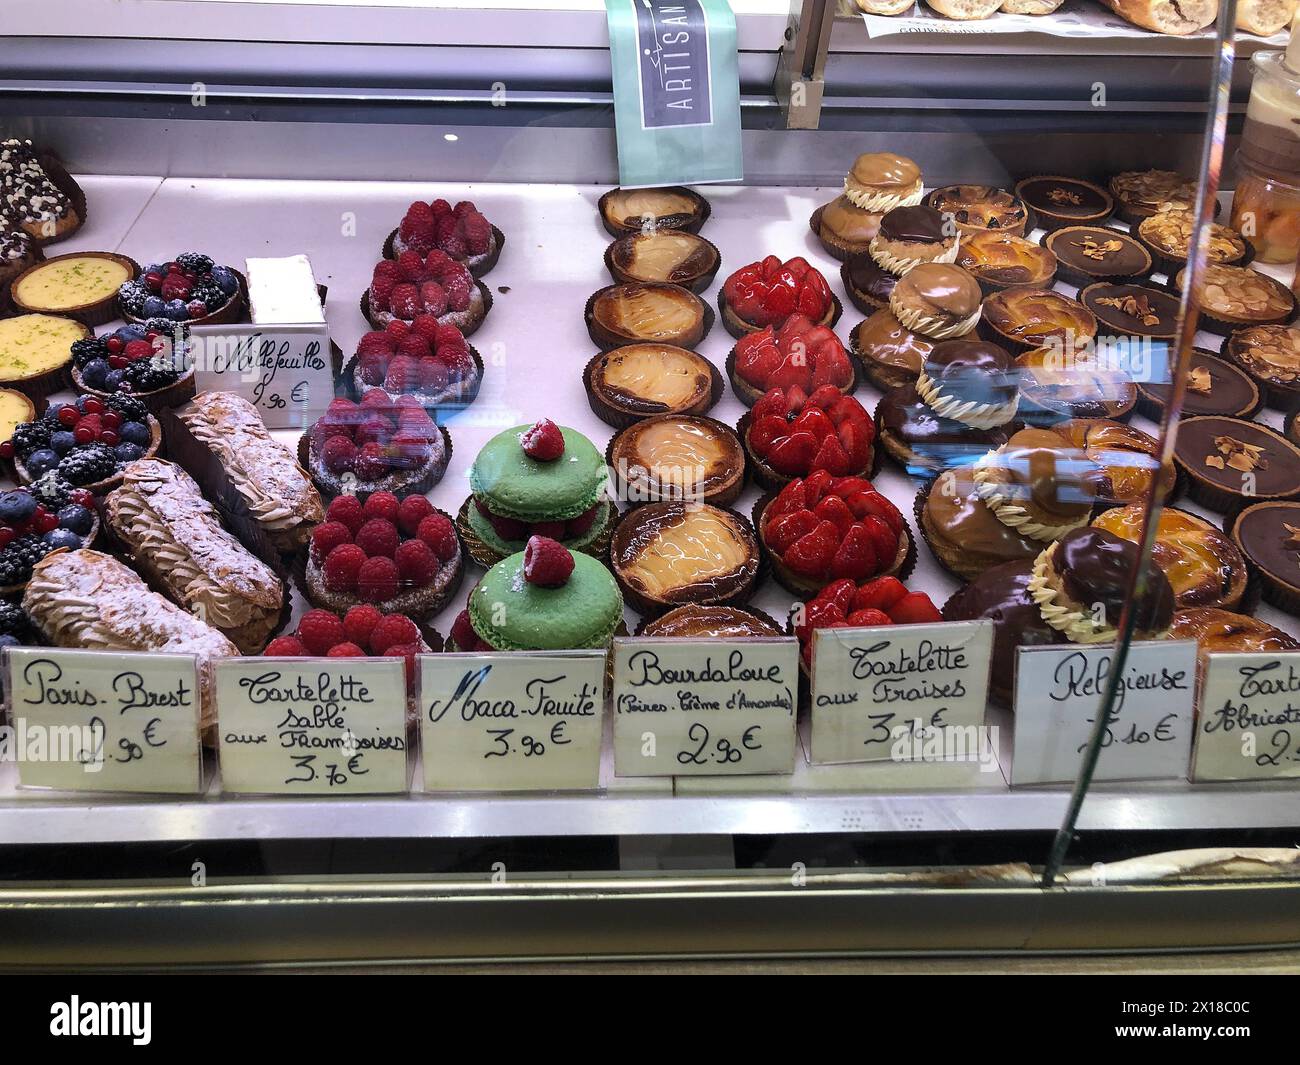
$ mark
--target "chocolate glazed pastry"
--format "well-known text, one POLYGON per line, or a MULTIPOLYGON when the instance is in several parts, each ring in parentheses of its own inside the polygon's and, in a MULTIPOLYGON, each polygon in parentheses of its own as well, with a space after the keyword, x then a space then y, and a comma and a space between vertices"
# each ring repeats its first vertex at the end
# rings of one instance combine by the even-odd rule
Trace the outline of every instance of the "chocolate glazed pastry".
MULTIPOLYGON (((1234 365, 1203 349, 1192 349, 1182 410, 1182 416, 1213 415, 1249 419, 1259 410, 1262 401, 1260 391, 1249 375, 1234 365)), ((1171 385, 1138 382, 1138 411, 1154 421, 1160 422, 1171 391, 1171 385)))
POLYGON ((1202 505, 1222 513, 1231 513, 1256 501, 1300 499, 1300 448, 1280 434, 1264 425, 1216 416, 1199 416, 1181 419, 1175 446, 1175 460, 1187 479, 1191 497, 1202 505))
POLYGON ((948 340, 937 345, 924 362, 916 386, 917 392, 940 416, 960 422, 975 429, 991 429, 1006 425, 1014 419, 1018 408, 1018 371, 1009 353, 995 344, 977 340, 948 340))
POLYGON ((881 268, 868 251, 848 255, 841 268, 841 279, 851 303, 865 315, 871 315, 877 311, 888 307, 890 296, 899 276, 881 268))
POLYGON ((956 258, 958 246, 958 230, 932 207, 917 205, 896 208, 883 215, 878 234, 870 241, 870 253, 878 265, 890 272, 901 275, 922 262, 951 262, 956 258))
POLYGON ((1235 543, 1246 556, 1262 579, 1264 599, 1290 614, 1300 616, 1300 502, 1261 502, 1245 508, 1231 525, 1231 534, 1235 543))
POLYGON ((1056 255, 1058 262, 1058 277, 1078 285, 1086 285, 1095 281, 1132 282, 1145 279, 1153 268, 1153 257, 1144 246, 1130 236, 1108 228, 1089 226, 1067 226, 1048 233, 1043 237, 1042 244, 1056 255))
POLYGON ((880 442, 891 458, 913 477, 929 479, 948 469, 968 464, 1006 443, 1009 435, 1007 426, 980 430, 951 419, 940 417, 918 394, 914 383, 887 391, 877 406, 875 416, 880 442))
POLYGON ((1026 178, 1016 183, 1015 192, 1035 213, 1036 219, 1043 228, 1053 230, 1069 225, 1098 224, 1110 216, 1114 207, 1114 200, 1110 194, 1095 184, 1079 179, 1055 175, 1026 178))

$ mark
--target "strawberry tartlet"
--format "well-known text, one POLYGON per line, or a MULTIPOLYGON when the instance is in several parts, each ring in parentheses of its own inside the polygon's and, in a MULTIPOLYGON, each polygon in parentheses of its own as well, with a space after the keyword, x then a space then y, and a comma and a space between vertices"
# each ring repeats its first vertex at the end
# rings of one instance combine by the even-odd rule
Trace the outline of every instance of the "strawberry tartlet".
POLYGON ((838 579, 827 585, 811 599, 791 610, 794 632, 800 644, 801 662, 805 668, 811 668, 814 631, 825 628, 856 628, 940 622, 943 615, 926 593, 910 590, 895 576, 880 576, 861 583, 849 578, 838 579))
POLYGON ((445 198, 430 202, 415 201, 410 204, 397 229, 390 234, 384 249, 386 258, 396 258, 407 251, 414 251, 423 258, 436 249, 455 261, 465 264, 475 278, 482 277, 497 263, 505 237, 489 222, 472 201, 460 201, 453 207, 445 198))
POLYGON ((808 396, 823 385, 831 384, 843 393, 852 392, 857 384, 853 364, 838 337, 827 326, 814 324, 806 315, 794 314, 779 328, 769 326, 740 338, 728 359, 728 370, 734 390, 743 403, 752 407, 764 393, 774 388, 789 390, 797 386, 808 396))
POLYGON ((374 267, 371 284, 362 298, 362 311, 375 329, 385 329, 391 322, 401 321, 411 325, 418 316, 431 315, 442 325, 453 325, 467 337, 478 328, 491 306, 491 298, 485 286, 475 280, 465 265, 450 258, 445 252, 436 249, 423 256, 413 250, 404 251, 396 260, 383 260, 374 267))
POLYGON ((776 491, 792 480, 822 469, 837 477, 868 476, 874 459, 875 423, 859 401, 827 383, 808 395, 797 384, 787 391, 777 387, 766 392, 740 422, 737 428, 751 461, 755 480, 764 487, 776 491))
POLYGON ((823 275, 800 256, 784 262, 770 254, 760 261, 749 264, 730 275, 723 284, 718 297, 719 308, 725 328, 736 338, 769 326, 780 328, 792 315, 801 314, 817 324, 833 326, 842 312, 841 304, 831 291, 823 275))

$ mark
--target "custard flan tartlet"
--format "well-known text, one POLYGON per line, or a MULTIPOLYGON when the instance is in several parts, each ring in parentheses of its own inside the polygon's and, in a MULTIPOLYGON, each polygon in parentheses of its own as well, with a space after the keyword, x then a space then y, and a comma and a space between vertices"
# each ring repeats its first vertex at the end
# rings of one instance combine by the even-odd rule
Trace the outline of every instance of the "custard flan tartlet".
POLYGON ((628 234, 611 243, 605 252, 605 264, 614 280, 621 283, 658 282, 678 285, 696 293, 703 292, 713 281, 721 262, 720 252, 712 243, 697 235, 681 230, 657 230, 650 232, 628 234))
POLYGON ((617 496, 632 504, 677 500, 693 503, 705 502, 724 507, 737 499, 745 483, 746 457, 735 430, 711 418, 685 415, 666 415, 640 421, 616 434, 607 448, 606 460, 613 476, 617 496))
POLYGON ((672 284, 657 282, 619 284, 600 289, 589 298, 585 311, 588 334, 601 351, 639 342, 667 344, 692 349, 707 335, 712 324, 712 312, 699 298, 685 288, 672 284))
POLYGON ((605 423, 621 429, 645 418, 669 414, 702 415, 717 403, 724 388, 723 378, 711 362, 695 352, 671 344, 635 343, 598 354, 585 367, 583 377, 591 408, 605 423))
POLYGON ((33 265, 15 278, 10 288, 10 299, 20 312, 59 314, 91 326, 104 324, 117 316, 116 297, 121 285, 136 278, 140 270, 138 264, 128 257, 111 252, 78 252, 52 257, 33 265))
POLYGON ((616 238, 650 229, 669 229, 697 233, 709 216, 711 207, 706 199, 688 188, 679 186, 638 189, 615 188, 602 195, 598 204, 601 221, 608 232, 616 238))

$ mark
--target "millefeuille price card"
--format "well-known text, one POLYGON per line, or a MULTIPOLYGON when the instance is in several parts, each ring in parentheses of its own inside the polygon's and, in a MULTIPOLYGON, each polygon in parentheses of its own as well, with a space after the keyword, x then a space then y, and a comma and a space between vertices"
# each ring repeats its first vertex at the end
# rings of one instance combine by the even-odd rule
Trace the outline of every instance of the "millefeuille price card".
POLYGON ((598 787, 606 663, 604 651, 566 651, 562 652, 456 653, 421 657, 421 727, 424 786, 427 791, 471 791, 592 790, 598 787))
POLYGON ((924 760, 951 748, 955 755, 957 741, 974 741, 969 750, 980 750, 977 732, 984 724, 993 629, 989 620, 882 627, 815 629, 811 675, 811 760, 817 764, 887 760, 903 762, 924 760))
POLYGON ((264 326, 247 323, 192 327, 190 338, 197 391, 232 391, 255 405, 268 429, 303 429, 320 416, 334 396, 333 371, 328 327, 324 323, 264 326))
POLYGON ((354 795, 405 792, 409 789, 406 667, 401 659, 234 658, 215 663, 222 788, 224 792, 253 794, 354 795))
MULTIPOLYGON (((1018 648, 1016 666, 1012 784, 1074 782, 1113 669, 1116 649, 1113 644, 1069 645, 1018 648)), ((1196 666, 1196 641, 1152 641, 1131 643, 1107 719, 1094 780, 1177 779, 1186 777, 1192 741, 1196 666)))
POLYGON ((1192 766, 1192 779, 1198 781, 1256 780, 1300 777, 1300 652, 1211 654, 1207 657, 1203 676, 1192 766))
POLYGON ((791 774, 794 769, 798 680, 798 644, 792 637, 727 640, 717 639, 615 638, 612 644, 615 772, 619 776, 791 774))
POLYGON ((0 741, 6 741, 18 765, 20 784, 71 791, 195 793, 203 789, 200 737, 200 693, 195 658, 189 655, 103 652, 22 647, 6 651, 10 724, 0 729, 0 741))

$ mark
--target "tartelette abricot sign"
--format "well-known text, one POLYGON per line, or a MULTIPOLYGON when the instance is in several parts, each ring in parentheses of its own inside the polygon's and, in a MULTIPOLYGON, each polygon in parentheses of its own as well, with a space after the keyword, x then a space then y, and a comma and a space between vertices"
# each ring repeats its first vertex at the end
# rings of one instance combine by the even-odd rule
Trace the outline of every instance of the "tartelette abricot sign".
POLYGON ((6 653, 11 714, 8 724, 0 730, 0 755, 17 760, 20 784, 72 791, 194 793, 202 790, 199 722, 201 697, 193 655, 102 652, 45 648, 10 648, 6 653))
POLYGON ((197 392, 217 391, 234 392, 251 402, 259 411, 268 429, 302 429, 321 416, 334 395, 333 368, 328 327, 322 324, 260 326, 252 323, 193 327, 191 335, 197 392))
POLYGON ((424 785, 427 791, 460 790, 522 791, 527 790, 589 790, 598 787, 606 661, 604 651, 590 651, 441 654, 421 657, 421 726, 424 785))
POLYGON ((1197 781, 1224 780, 1256 780, 1300 777, 1300 652, 1272 653, 1225 653, 1206 656, 1193 758, 1193 779, 1197 781))
POLYGON ((792 637, 738 639, 616 638, 612 644, 615 772, 620 776, 788 774, 794 771, 798 677, 798 643, 792 637))

